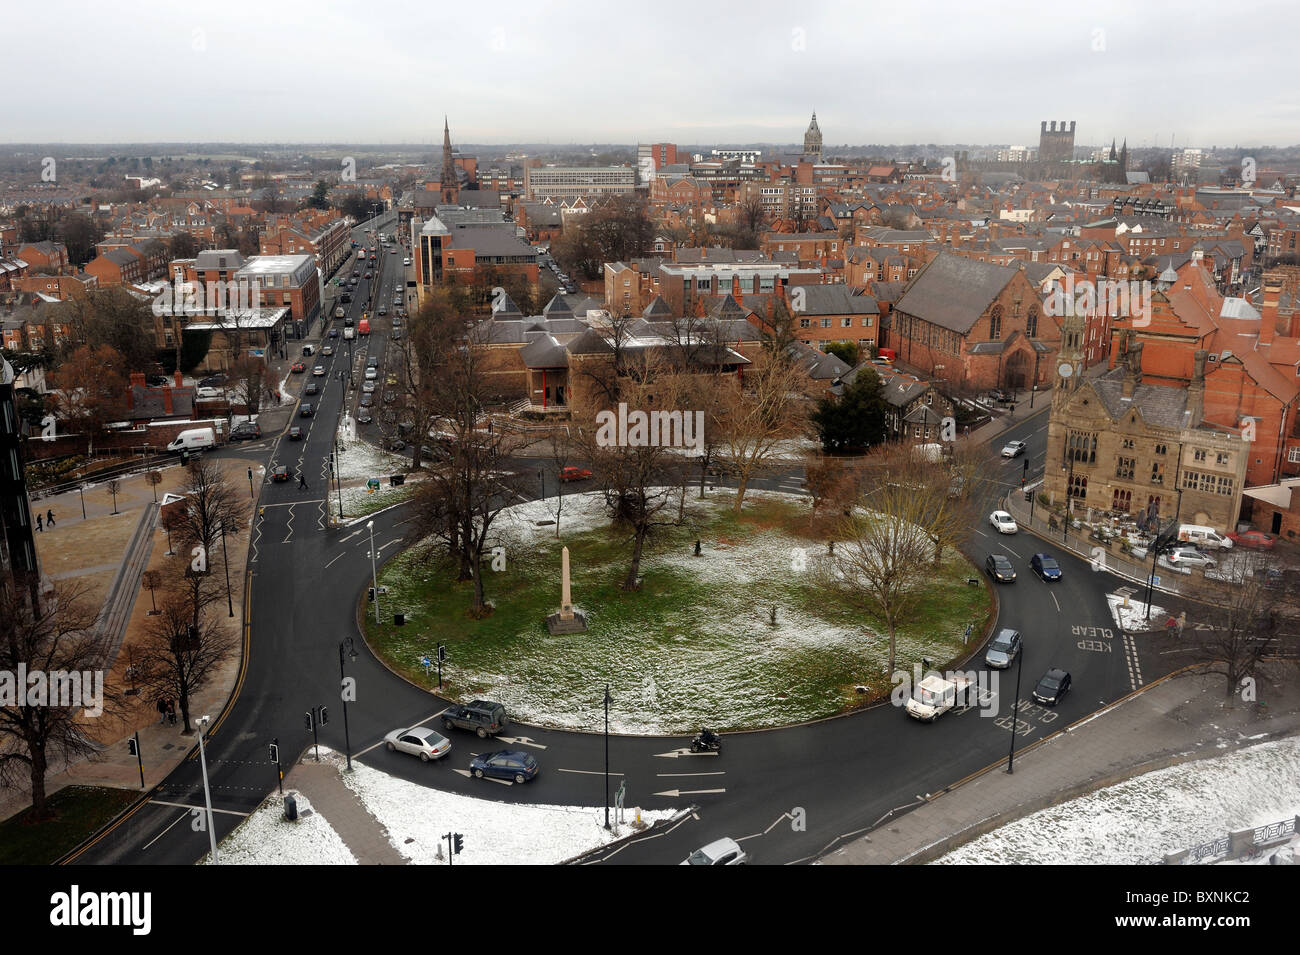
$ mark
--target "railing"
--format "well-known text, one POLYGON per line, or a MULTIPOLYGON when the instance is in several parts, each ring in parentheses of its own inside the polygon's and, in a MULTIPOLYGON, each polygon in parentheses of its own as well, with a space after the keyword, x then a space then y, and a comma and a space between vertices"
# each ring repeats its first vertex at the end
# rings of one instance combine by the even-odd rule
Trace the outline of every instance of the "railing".
POLYGON ((79 479, 29 488, 29 497, 33 500, 49 497, 77 489, 82 486, 123 476, 139 471, 152 469, 157 466, 179 462, 179 457, 171 454, 163 454, 150 457, 143 457, 138 461, 129 462, 90 472, 79 479))

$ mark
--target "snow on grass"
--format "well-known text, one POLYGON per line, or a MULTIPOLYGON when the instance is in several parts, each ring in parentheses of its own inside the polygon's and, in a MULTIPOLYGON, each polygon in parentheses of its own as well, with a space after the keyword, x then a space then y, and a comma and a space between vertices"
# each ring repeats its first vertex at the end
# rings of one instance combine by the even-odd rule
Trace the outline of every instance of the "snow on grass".
MULTIPOLYGON (((300 793, 295 793, 299 818, 292 822, 284 819, 284 802, 278 794, 272 795, 220 843, 218 849, 219 864, 250 865, 354 865, 357 861, 329 822, 313 809, 307 798, 300 793)), ((213 864, 209 852, 199 864, 213 864)))
POLYGON ((1300 813, 1300 797, 1295 782, 1300 776, 1300 738, 1290 738, 1148 773, 1116 785, 1040 811, 995 830, 941 857, 934 864, 1159 864, 1163 855, 1200 845, 1233 831, 1277 822, 1300 813))
POLYGON ((389 475, 396 473, 405 473, 411 464, 408 460, 398 455, 382 451, 362 440, 341 433, 341 451, 338 456, 340 476, 344 483, 353 480, 364 480, 374 477, 385 481, 389 475))
MULTIPOLYGON (((446 864, 445 832, 458 832, 464 836, 464 851, 454 859, 454 865, 553 865, 631 833, 630 825, 604 830, 604 807, 577 807, 508 803, 445 792, 391 776, 355 760, 352 772, 341 774, 345 783, 358 797, 371 815, 384 827, 394 848, 414 864, 446 864)), ((647 822, 672 817, 674 810, 642 811, 642 819, 647 822)), ((322 749, 322 757, 341 767, 342 755, 322 749)), ((495 795, 498 784, 483 780, 487 795, 495 795)), ((430 774, 450 772, 447 766, 429 766, 430 774)), ((631 823, 638 810, 629 806, 624 817, 631 823)))
POLYGON ((1124 607, 1124 598, 1115 594, 1108 594, 1106 598, 1117 627, 1123 630, 1138 632, 1163 629, 1169 613, 1162 607, 1152 604, 1148 615, 1146 602, 1128 598, 1128 607, 1124 607))

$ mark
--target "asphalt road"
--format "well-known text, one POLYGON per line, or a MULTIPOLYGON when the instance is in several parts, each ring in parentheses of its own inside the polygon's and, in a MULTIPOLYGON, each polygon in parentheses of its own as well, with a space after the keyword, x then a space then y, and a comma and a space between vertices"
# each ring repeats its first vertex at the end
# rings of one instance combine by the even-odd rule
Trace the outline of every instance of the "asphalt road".
MULTIPOLYGON (((599 862, 654 864, 679 862, 694 848, 725 835, 740 839, 755 863, 804 862, 1007 755, 1014 726, 1019 747, 1095 711, 1160 673, 1161 662, 1126 643, 1113 627, 1104 596, 1123 583, 1025 533, 1003 537, 982 521, 968 551, 979 567, 988 553, 1006 553, 1019 572, 1016 583, 998 586, 998 627, 1016 627, 1024 636, 1018 721, 1012 724, 1016 668, 999 674, 987 717, 978 710, 943 715, 933 724, 919 724, 888 703, 842 718, 771 731, 727 735, 722 755, 690 755, 684 738, 613 737, 610 746, 611 787, 626 781, 629 802, 650 809, 695 805, 699 810, 677 827, 599 854, 599 862), (1075 689, 1054 709, 1028 700, 1037 678, 1052 665, 1071 671, 1075 689), (1040 549, 1056 555, 1064 572, 1061 582, 1046 584, 1028 572, 1029 556, 1040 549)), ((234 704, 208 737, 207 754, 218 840, 276 788, 276 768, 268 759, 267 744, 278 738, 285 766, 311 745, 303 715, 314 706, 328 705, 330 718, 319 740, 337 750, 345 749, 343 709, 338 699, 340 641, 355 635, 360 657, 345 668, 357 682, 357 702, 347 708, 353 757, 395 775, 444 789, 505 801, 601 806, 605 800, 604 745, 601 735, 515 725, 493 745, 460 730, 448 732, 454 747, 447 759, 430 764, 384 749, 381 738, 392 729, 434 720, 446 702, 393 676, 372 657, 360 639, 354 617, 371 579, 370 538, 364 522, 329 530, 327 485, 334 430, 347 396, 336 372, 348 366, 347 350, 318 360, 328 370, 314 417, 294 419, 306 431, 302 442, 275 439, 267 469, 281 463, 306 476, 307 489, 294 482, 264 486, 250 550, 245 665, 234 704), (504 745, 533 751, 543 767, 538 778, 522 786, 468 778, 465 768, 472 753, 504 745)), ((81 855, 78 863, 189 864, 208 851, 208 835, 200 826, 203 795, 198 759, 190 759, 166 779, 150 800, 81 855)), ((402 505, 375 514, 373 539, 381 562, 400 552, 410 507, 402 505)), ((994 450, 1013 437, 1028 441, 1031 476, 1041 471, 1047 418, 1044 410, 997 437, 994 450)), ((1006 490, 1020 485, 1022 462, 1003 461, 981 491, 986 514, 1006 490)), ((369 339, 353 343, 356 367, 386 344, 379 322, 369 339)), ((554 468, 541 459, 515 461, 519 469, 548 471, 537 487, 554 493, 554 468)), ((758 488, 797 490, 801 476, 789 471, 755 483, 758 488)), ((377 282, 381 295, 398 271, 385 266, 377 282)), ((978 654, 966 669, 982 670, 978 654)), ((384 254, 399 267, 403 256, 384 254)))

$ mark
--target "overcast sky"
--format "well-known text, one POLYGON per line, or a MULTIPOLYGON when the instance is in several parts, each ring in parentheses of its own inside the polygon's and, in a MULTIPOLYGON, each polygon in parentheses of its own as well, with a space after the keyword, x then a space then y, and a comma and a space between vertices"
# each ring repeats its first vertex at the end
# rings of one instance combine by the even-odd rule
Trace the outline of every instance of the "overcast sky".
POLYGON ((1099 0, 1086 5, 1032 0, 986 3, 901 0, 836 3, 753 0, 743 3, 506 0, 484 3, 289 0, 95 3, 39 0, 7 15, 6 74, 10 79, 0 132, 5 142, 435 142, 448 113, 454 142, 799 142, 815 107, 827 146, 867 143, 1004 143, 1036 146, 1040 120, 1076 120, 1078 145, 1128 138, 1130 145, 1286 145, 1300 142, 1300 98, 1295 83, 1296 4, 1282 0, 1232 3, 1099 0))

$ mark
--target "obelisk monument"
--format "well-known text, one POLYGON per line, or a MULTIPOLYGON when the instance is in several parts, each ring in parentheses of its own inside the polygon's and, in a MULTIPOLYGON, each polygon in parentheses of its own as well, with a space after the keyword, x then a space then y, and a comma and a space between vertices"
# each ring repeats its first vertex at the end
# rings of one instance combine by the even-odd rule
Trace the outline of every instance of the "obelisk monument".
POLYGON ((587 628, 584 614, 580 611, 575 611, 572 605, 569 552, 567 546, 562 548, 561 563, 561 607, 559 611, 550 615, 546 619, 547 629, 552 635, 585 632, 587 628))

